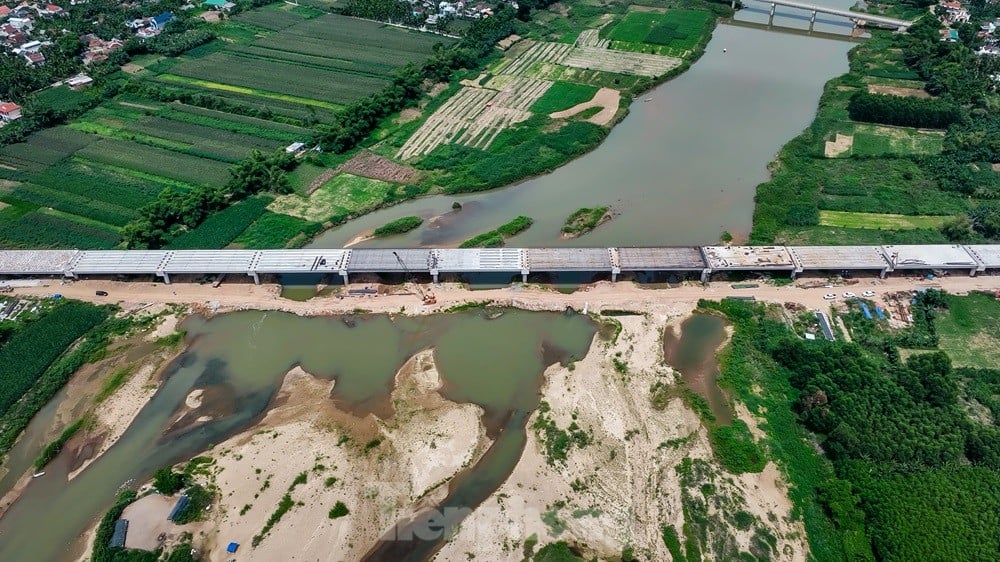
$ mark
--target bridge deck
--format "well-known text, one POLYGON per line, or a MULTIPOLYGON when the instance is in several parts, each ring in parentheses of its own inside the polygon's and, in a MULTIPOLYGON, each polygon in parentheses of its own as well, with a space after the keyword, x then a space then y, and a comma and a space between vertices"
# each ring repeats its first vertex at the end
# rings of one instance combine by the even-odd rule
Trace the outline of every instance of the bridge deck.
POLYGON ((858 20, 903 28, 908 28, 915 22, 872 14, 857 12, 791 0, 754 0, 760 2, 774 4, 810 11, 830 14, 858 20))
POLYGON ((993 269, 1000 268, 1000 246, 996 245, 968 245, 964 247, 982 264, 984 268, 988 268, 993 269))
POLYGON ((411 273, 516 272, 611 272, 652 270, 717 272, 736 271, 764 271, 881 270, 884 274, 894 270, 935 269, 972 272, 1000 268, 1000 245, 897 245, 893 246, 769 246, 622 248, 374 249, 230 250, 85 250, 0 250, 0 276, 155 275, 232 273, 249 275, 299 273, 403 273, 404 269, 396 258, 397 253, 411 273))
POLYGON ((797 246, 787 248, 801 270, 869 269, 884 270, 891 266, 879 246, 797 246))
POLYGON ((700 249, 696 247, 665 247, 661 248, 619 248, 618 252, 622 271, 681 270, 701 270, 705 268, 706 264, 700 249))
POLYGON ((972 255, 960 245, 895 245, 893 246, 884 246, 883 249, 895 269, 939 269, 976 267, 978 263, 972 255))

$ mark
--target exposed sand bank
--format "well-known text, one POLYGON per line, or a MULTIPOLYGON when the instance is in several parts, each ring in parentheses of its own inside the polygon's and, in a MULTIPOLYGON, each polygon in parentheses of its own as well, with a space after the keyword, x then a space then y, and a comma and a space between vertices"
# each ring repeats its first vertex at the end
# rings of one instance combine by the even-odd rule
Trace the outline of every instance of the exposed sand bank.
MULTIPOLYGON (((688 314, 693 307, 681 304, 657 306, 646 316, 619 317, 624 328, 614 346, 596 341, 587 357, 570 368, 555 366, 547 370, 542 399, 551 407, 546 415, 564 430, 574 422, 591 436, 584 447, 571 446, 565 463, 547 461, 546 448, 537 431, 530 432, 527 446, 511 477, 465 521, 454 540, 445 545, 434 560, 446 562, 474 559, 515 562, 524 559, 523 542, 534 534, 539 547, 559 539, 584 549, 585 558, 609 559, 619 556, 627 545, 642 560, 670 560, 670 555, 661 537, 661 526, 672 523, 678 531, 684 524, 681 477, 675 468, 685 459, 701 459, 714 466, 706 432, 696 415, 678 398, 671 399, 661 411, 650 400, 650 387, 658 382, 674 385, 674 375, 662 362, 660 331, 669 318, 688 314), (629 365, 624 375, 611 364, 615 358, 629 365)), ((806 560, 805 536, 798 524, 788 522, 791 506, 774 481, 774 472, 734 477, 715 470, 707 478, 718 489, 719 505, 708 508, 711 515, 738 505, 754 514, 777 538, 782 560, 806 560), (770 522, 767 514, 773 513, 776 521, 770 522)), ((726 540, 749 546, 750 532, 723 527, 709 529, 709 535, 728 533, 726 540)), ((707 558, 720 559, 718 553, 704 552, 707 558)), ((528 427, 541 415, 534 413, 528 427)))
POLYGON ((210 552, 209 560, 225 560, 225 548, 229 541, 241 543, 240 560, 357 560, 399 520, 440 499, 447 489, 445 484, 464 467, 476 461, 489 445, 480 418, 482 411, 477 405, 451 403, 437 394, 441 384, 430 350, 413 356, 398 373, 392 397, 394 416, 384 421, 371 416, 359 418, 338 410, 329 398, 334 383, 315 378, 298 367, 288 373, 270 411, 258 425, 205 453, 216 459, 213 479, 220 491, 220 503, 205 526, 203 550, 210 552), (296 503, 255 547, 251 545, 286 492, 296 503), (341 500, 351 513, 331 520, 329 512, 341 500), (306 482, 289 489, 297 475, 306 473, 306 482))
POLYGON ((571 108, 562 111, 551 113, 548 117, 555 118, 567 118, 578 114, 590 108, 598 107, 602 110, 585 120, 596 125, 604 126, 611 123, 618 110, 620 102, 621 96, 619 91, 609 88, 601 88, 591 100, 576 105, 571 108))

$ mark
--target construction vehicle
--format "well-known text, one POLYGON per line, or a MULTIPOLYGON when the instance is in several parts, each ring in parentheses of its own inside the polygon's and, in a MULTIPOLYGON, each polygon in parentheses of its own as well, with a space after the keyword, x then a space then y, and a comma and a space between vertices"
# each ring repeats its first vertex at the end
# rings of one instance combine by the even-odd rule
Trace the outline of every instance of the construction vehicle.
POLYGON ((436 298, 433 293, 429 291, 425 293, 420 286, 420 284, 416 282, 402 259, 397 252, 393 251, 393 254, 403 269, 405 275, 404 282, 412 280, 417 292, 419 295, 424 305, 429 305, 436 304, 436 298))

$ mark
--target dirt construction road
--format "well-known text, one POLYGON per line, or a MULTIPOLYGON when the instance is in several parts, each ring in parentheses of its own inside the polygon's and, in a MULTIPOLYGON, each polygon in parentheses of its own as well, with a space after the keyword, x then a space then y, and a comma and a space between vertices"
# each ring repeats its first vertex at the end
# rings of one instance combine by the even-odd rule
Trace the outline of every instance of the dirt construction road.
MULTIPOLYGON (((859 295, 866 290, 875 291, 878 303, 884 293, 933 287, 959 293, 979 290, 1000 291, 1000 276, 950 277, 932 279, 897 277, 883 280, 863 279, 853 285, 826 287, 818 279, 803 279, 792 285, 780 286, 761 284, 758 288, 733 289, 730 282, 713 282, 704 286, 694 283, 673 288, 650 289, 628 282, 599 282, 570 294, 559 293, 541 285, 515 286, 499 289, 471 291, 458 284, 422 285, 423 290, 432 290, 437 298, 437 305, 423 306, 412 285, 379 287, 387 294, 316 297, 305 302, 281 298, 279 285, 224 284, 216 288, 208 284, 125 282, 90 280, 64 282, 53 280, 41 286, 15 288, 11 295, 50 296, 58 292, 65 297, 99 303, 117 303, 126 310, 159 303, 187 304, 202 312, 224 312, 238 310, 281 310, 303 315, 318 315, 348 313, 361 309, 372 312, 420 314, 438 312, 458 304, 487 301, 534 310, 559 310, 569 307, 581 309, 588 305, 590 310, 613 309, 644 310, 655 305, 693 303, 702 298, 715 300, 730 296, 751 296, 766 302, 797 302, 811 309, 826 310, 832 303, 842 301, 844 291, 851 291, 859 295), (830 292, 838 297, 832 301, 823 298, 830 292), (98 290, 107 292, 108 296, 96 296, 98 290), (805 287, 801 285, 821 285, 817 287, 805 287)), ((350 288, 359 288, 376 285, 356 284, 350 288)))

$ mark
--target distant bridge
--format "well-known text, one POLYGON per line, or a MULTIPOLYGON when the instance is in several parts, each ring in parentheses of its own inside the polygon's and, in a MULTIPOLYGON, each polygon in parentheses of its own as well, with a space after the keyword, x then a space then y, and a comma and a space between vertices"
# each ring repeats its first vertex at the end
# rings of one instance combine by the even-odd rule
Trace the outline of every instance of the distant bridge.
POLYGON ((0 250, 0 277, 58 276, 63 277, 136 275, 160 277, 168 284, 175 275, 247 274, 259 284, 261 275, 305 274, 338 275, 347 283, 351 274, 428 273, 436 283, 440 274, 487 273, 520 274, 525 282, 531 272, 552 273, 578 272, 609 273, 613 282, 624 272, 670 272, 699 274, 704 282, 714 273, 745 272, 796 275, 806 272, 873 271, 883 277, 894 271, 909 270, 959 272, 972 275, 989 270, 1000 270, 1000 245, 900 245, 892 246, 750 246, 573 248, 387 249, 188 250, 0 250))
MULTIPOLYGON (((809 30, 812 31, 818 12, 847 18, 859 25, 871 23, 903 31, 909 28, 915 22, 876 15, 833 8, 792 0, 752 0, 756 2, 770 3, 768 26, 772 24, 777 5, 803 10, 811 12, 809 30)), ((732 5, 735 9, 735 0, 732 5)))

